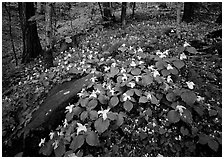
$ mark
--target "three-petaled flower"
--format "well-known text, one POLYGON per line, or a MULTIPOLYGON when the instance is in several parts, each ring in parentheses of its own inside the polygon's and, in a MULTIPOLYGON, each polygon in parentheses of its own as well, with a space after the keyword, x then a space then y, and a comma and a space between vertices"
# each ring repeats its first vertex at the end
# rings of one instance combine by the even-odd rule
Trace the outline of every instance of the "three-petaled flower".
POLYGON ((52 130, 49 135, 50 139, 52 140, 54 136, 54 134, 55 134, 52 130))
POLYGON ((128 83, 132 89, 133 87, 134 89, 135 83, 134 82, 130 82, 128 83))
POLYGON ((153 71, 153 76, 155 77, 160 75, 158 71, 156 70, 153 71))
POLYGON ((59 140, 55 140, 52 144, 53 148, 56 149, 58 148, 59 144, 59 140))
POLYGON ((179 111, 180 115, 182 115, 184 110, 182 109, 187 109, 185 107, 181 105, 177 105, 175 110, 178 111, 179 111))
POLYGON ((96 82, 96 78, 97 80, 96 76, 95 76, 91 78, 91 80, 93 83, 96 82))
POLYGON ((122 67, 120 72, 122 73, 126 72, 126 70, 122 67))
POLYGON ((82 131, 86 132, 87 130, 86 126, 81 124, 82 123, 77 123, 78 127, 77 128, 77 134, 78 136, 81 131, 82 131))
POLYGON ((195 84, 192 82, 186 82, 187 85, 189 89, 193 89, 195 84))
POLYGON ((65 112, 73 113, 72 112, 74 105, 72 104, 66 107, 66 111, 65 112))
POLYGON ((137 65, 133 60, 130 65, 130 66, 135 67, 137 65))
POLYGON ((128 80, 126 79, 128 79, 126 74, 123 74, 122 81, 124 82, 128 80))
POLYGON ((131 97, 126 93, 124 93, 123 96, 123 100, 126 101, 128 100, 126 99, 131 100, 131 97))
POLYGON ((173 81, 170 75, 167 76, 167 81, 168 83, 173 82, 173 81))
POLYGON ((89 97, 91 98, 92 97, 97 98, 96 91, 94 89, 93 91, 90 95, 89 97))
POLYGON ((191 45, 185 41, 184 45, 182 46, 187 47, 191 45))
POLYGON ((138 81, 139 83, 139 78, 143 76, 137 75, 139 76, 134 76, 134 77, 137 83, 138 81))
POLYGON ((105 110, 102 109, 101 111, 98 111, 98 114, 102 114, 103 121, 104 120, 108 119, 107 118, 107 113, 109 112, 110 108, 109 108, 105 110))
POLYGON ((174 68, 169 64, 168 63, 167 70, 170 70, 174 68))
POLYGON ((187 56, 183 53, 181 54, 180 55, 180 60, 187 59, 187 56))
POLYGON ((41 139, 41 140, 39 144, 39 147, 42 147, 40 146, 44 145, 45 142, 45 138, 41 139))

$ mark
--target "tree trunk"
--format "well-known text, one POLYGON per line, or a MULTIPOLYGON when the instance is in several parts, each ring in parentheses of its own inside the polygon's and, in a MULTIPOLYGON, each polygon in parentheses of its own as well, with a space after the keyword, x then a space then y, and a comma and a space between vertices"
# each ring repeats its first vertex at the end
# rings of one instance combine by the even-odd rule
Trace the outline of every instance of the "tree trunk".
POLYGON ((190 2, 185 2, 184 5, 184 12, 183 16, 182 21, 184 21, 188 23, 193 21, 194 11, 194 3, 190 2))
POLYGON ((180 29, 181 17, 181 8, 182 4, 179 2, 177 2, 177 36, 180 40, 181 36, 180 33, 181 27, 180 29))
POLYGON ((45 40, 45 45, 44 60, 44 64, 46 68, 49 68, 53 66, 53 54, 52 56, 53 48, 53 43, 52 38, 53 40, 52 29, 52 10, 53 4, 48 2, 47 1, 45 8, 46 9, 45 14, 46 29, 45 40))
MULTIPOLYGON (((136 2, 132 2, 132 18, 134 18, 134 14, 136 5, 136 2)), ((147 3, 146 2, 146 4, 147 4, 147 3)))
POLYGON ((34 21, 28 21, 31 17, 35 15, 35 10, 33 2, 27 2, 29 3, 23 2, 19 2, 19 12, 21 25, 23 42, 23 48, 22 63, 27 63, 31 61, 32 59, 36 58, 40 54, 42 50, 39 38, 38 36, 36 22, 34 21))
POLYGON ((122 26, 125 26, 126 24, 126 12, 127 6, 127 2, 122 2, 122 7, 121 16, 121 20, 122 26))
POLYGON ((114 21, 115 20, 113 14, 112 16, 112 12, 110 2, 105 2, 101 3, 103 4, 103 20, 106 21, 114 21))
POLYGON ((9 4, 9 8, 7 7, 6 2, 4 3, 3 4, 5 8, 7 13, 8 13, 9 21, 9 30, 10 38, 12 46, 14 56, 16 64, 17 67, 18 64, 18 60, 16 54, 14 42, 12 32, 12 28, 11 17, 10 6, 10 2, 9 4))

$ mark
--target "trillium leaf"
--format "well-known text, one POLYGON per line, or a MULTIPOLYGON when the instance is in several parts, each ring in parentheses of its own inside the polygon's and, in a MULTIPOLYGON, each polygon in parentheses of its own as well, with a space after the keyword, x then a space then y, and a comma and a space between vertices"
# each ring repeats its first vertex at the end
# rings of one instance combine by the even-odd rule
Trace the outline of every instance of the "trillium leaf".
POLYGON ((82 121, 86 121, 84 120, 88 118, 88 112, 87 111, 83 111, 80 116, 80 118, 82 121))
POLYGON ((194 92, 190 91, 187 91, 181 94, 182 101, 183 100, 186 104, 190 105, 193 105, 194 103, 197 99, 197 97, 194 92))
POLYGON ((83 98, 85 99, 79 99, 81 100, 80 103, 82 107, 86 107, 88 102, 88 98, 83 98))
POLYGON ((110 100, 110 104, 114 107, 115 106, 119 103, 119 100, 117 96, 113 96, 110 100))
POLYGON ((155 105, 159 104, 159 101, 152 93, 151 98, 152 96, 151 101, 152 104, 157 104, 155 105))
POLYGON ((66 151, 64 143, 60 142, 59 145, 54 151, 56 157, 62 157, 65 153, 65 149, 66 151))
POLYGON ((184 109, 182 115, 181 116, 181 120, 187 123, 191 124, 193 121, 192 115, 190 111, 188 109, 184 109))
POLYGON ((173 69, 169 70, 173 75, 178 75, 178 71, 174 66, 173 69))
POLYGON ((200 134, 199 137, 199 141, 198 142, 203 145, 207 144, 209 139, 209 136, 208 136, 204 134, 200 134))
POLYGON ((186 47, 186 51, 190 53, 195 54, 197 53, 197 50, 193 47, 186 47))
POLYGON ((121 126, 123 124, 124 120, 124 114, 120 113, 119 112, 117 119, 116 125, 119 126, 121 126))
POLYGON ((171 102, 175 101, 176 97, 174 93, 170 92, 172 93, 169 93, 166 95, 166 99, 171 102))
POLYGON ((98 115, 97 111, 93 110, 92 109, 89 113, 89 116, 91 120, 96 120, 98 117, 98 115))
POLYGON ((134 69, 133 68, 131 72, 133 76, 134 74, 136 76, 140 74, 141 73, 141 69, 137 68, 134 69))
POLYGON ((145 75, 143 76, 142 77, 142 83, 144 86, 149 85, 152 83, 153 83, 153 77, 150 75, 145 75))
POLYGON ((74 151, 75 151, 79 148, 84 144, 85 139, 84 135, 77 135, 79 136, 75 136, 73 139, 72 143, 71 143, 69 148, 73 150, 74 151))
POLYGON ((147 116, 151 117, 152 115, 152 110, 149 108, 148 107, 145 113, 147 116))
POLYGON ((189 133, 188 129, 183 127, 183 125, 180 130, 180 132, 181 132, 183 136, 187 136, 189 133))
POLYGON ((86 142, 91 146, 97 146, 99 144, 99 140, 98 135, 94 132, 92 131, 88 131, 87 134, 86 138, 86 142))
POLYGON ((132 101, 131 103, 128 99, 127 101, 125 101, 123 105, 125 110, 129 112, 129 110, 130 112, 133 107, 132 101))
POLYGON ((98 99, 101 104, 107 104, 108 100, 106 97, 107 96, 101 95, 100 96, 99 94, 98 99))
POLYGON ((108 76, 113 77, 119 73, 119 69, 116 67, 111 67, 110 71, 110 75, 108 76))
POLYGON ((212 109, 209 110, 209 115, 210 117, 213 116, 217 115, 217 111, 212 109))
POLYGON ((208 139, 208 145, 213 151, 217 152, 219 147, 219 143, 213 139, 211 137, 209 141, 208 139))
POLYGON ((161 70, 166 67, 163 65, 166 64, 164 61, 160 60, 161 61, 157 61, 156 64, 155 64, 158 70, 161 70))
POLYGON ((139 103, 147 103, 148 101, 147 97, 145 96, 141 96, 139 99, 139 103))
POLYGON ((137 89, 134 89, 135 93, 137 96, 141 96, 142 94, 141 90, 137 89))
POLYGON ((89 109, 93 109, 97 106, 98 102, 96 99, 93 99, 89 101, 88 106, 89 109))
POLYGON ((178 112, 174 110, 170 110, 172 111, 169 111, 167 115, 169 122, 174 123, 175 123, 179 122, 180 118, 180 116, 178 112))
POLYGON ((176 68, 180 69, 186 64, 184 62, 180 60, 177 60, 173 62, 173 64, 176 68))
POLYGON ((166 69, 163 69, 161 72, 161 74, 165 77, 169 75, 170 73, 171 72, 166 69))
POLYGON ((41 153, 46 156, 50 156, 53 150, 53 149, 52 145, 53 141, 51 141, 47 142, 42 148, 41 146, 40 153, 41 153))
POLYGON ((107 116, 110 120, 114 120, 117 119, 118 114, 117 113, 109 112, 108 111, 107 116))
POLYGON ((94 123, 94 125, 96 129, 99 133, 102 133, 107 130, 110 124, 110 121, 108 119, 104 120, 103 120, 102 116, 101 118, 98 118, 94 123))

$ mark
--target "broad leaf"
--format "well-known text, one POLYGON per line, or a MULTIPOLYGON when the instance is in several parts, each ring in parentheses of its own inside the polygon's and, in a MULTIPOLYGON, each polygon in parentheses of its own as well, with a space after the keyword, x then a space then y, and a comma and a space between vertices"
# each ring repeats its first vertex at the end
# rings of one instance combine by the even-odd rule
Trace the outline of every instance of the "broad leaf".
POLYGON ((80 119, 83 121, 85 121, 86 118, 87 120, 88 116, 88 111, 83 111, 80 116, 80 119))
POLYGON ((87 106, 88 106, 88 110, 89 108, 90 110, 95 108, 97 106, 98 102, 96 99, 91 99, 93 100, 90 100, 87 106))
POLYGON ((211 137, 209 141, 208 139, 208 145, 213 151, 217 152, 219 147, 219 143, 213 139, 211 137))
POLYGON ((187 123, 191 124, 193 121, 192 115, 190 111, 187 109, 183 109, 183 112, 181 116, 181 120, 187 123))
POLYGON ((120 112, 118 115, 116 124, 117 126, 121 126, 123 124, 124 120, 124 114, 120 112))
POLYGON ((129 110, 130 112, 133 107, 133 105, 131 101, 128 100, 124 102, 123 106, 125 110, 129 112, 129 110))
POLYGON ((165 77, 169 75, 170 73, 171 72, 166 69, 163 69, 161 72, 161 74, 165 77))
POLYGON ((197 53, 197 50, 193 47, 186 47, 186 51, 190 53, 195 54, 197 53))
POLYGON ((74 151, 75 151, 79 148, 84 144, 85 139, 84 135, 77 135, 79 136, 75 136, 73 139, 72 143, 71 143, 69 148, 73 150, 74 151))
POLYGON ((208 136, 204 134, 200 134, 199 137, 199 141, 198 142, 203 145, 207 144, 209 139, 209 136, 208 136))
POLYGON ((88 131, 87 134, 86 138, 86 142, 91 146, 97 146, 99 144, 99 140, 98 135, 94 132, 92 131, 88 131))
POLYGON ((66 148, 65 150, 65 146, 63 142, 60 142, 59 145, 54 151, 56 157, 61 157, 65 154, 66 148))
POLYGON ((107 116, 110 120, 114 120, 117 119, 117 115, 119 115, 117 113, 109 112, 108 111, 107 116))
POLYGON ((167 115, 169 122, 173 123, 177 123, 180 119, 180 117, 179 112, 175 111, 176 110, 172 110, 170 111, 169 111, 167 115))
POLYGON ((194 92, 190 91, 187 91, 181 94, 182 101, 183 100, 186 104, 190 105, 193 105, 194 103, 197 99, 197 97, 194 92))
POLYGON ((144 86, 149 85, 152 83, 153 83, 153 77, 150 75, 145 75, 143 76, 142 77, 142 83, 144 86))
POLYGON ((134 69, 133 68, 131 72, 133 76, 134 74, 136 76, 140 74, 141 73, 141 69, 137 68, 134 69))
POLYGON ((168 93, 166 96, 166 99, 171 102, 175 101, 176 99, 176 95, 175 94, 171 92, 172 93, 168 93))
POLYGON ((151 97, 153 98, 150 99, 152 104, 157 104, 155 105, 159 104, 159 100, 152 94, 151 97))
POLYGON ((177 60, 173 62, 173 64, 176 68, 180 69, 186 64, 184 62, 180 60, 177 60))
POLYGON ((147 103, 148 101, 147 97, 145 96, 141 96, 139 99, 139 103, 147 103))
POLYGON ((97 111, 93 110, 92 109, 89 113, 89 116, 91 120, 96 120, 98 117, 98 115, 97 111))
POLYGON ((110 100, 110 104, 114 107, 115 106, 119 103, 119 100, 117 96, 113 96, 110 100))
POLYGON ((99 133, 102 133, 107 130, 110 124, 110 123, 109 119, 103 120, 102 116, 101 118, 99 118, 95 121, 94 125, 96 129, 99 133))
POLYGON ((41 153, 46 156, 50 156, 53 150, 53 149, 52 145, 53 141, 48 141, 50 142, 45 143, 43 147, 41 147, 40 152, 41 153))
POLYGON ((188 129, 183 127, 183 125, 180 130, 180 132, 181 132, 183 136, 187 136, 189 133, 188 129))
POLYGON ((108 100, 106 96, 104 95, 100 95, 99 94, 98 99, 101 104, 107 104, 108 100))

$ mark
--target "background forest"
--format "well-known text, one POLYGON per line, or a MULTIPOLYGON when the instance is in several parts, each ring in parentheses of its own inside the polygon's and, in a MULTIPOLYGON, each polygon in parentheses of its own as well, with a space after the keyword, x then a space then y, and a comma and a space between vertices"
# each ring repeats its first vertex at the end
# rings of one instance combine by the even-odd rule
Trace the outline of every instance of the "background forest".
POLYGON ((203 3, 177 2, 95 2, 53 3, 31 2, 27 3, 23 2, 14 3, 4 2, 2 6, 2 136, 3 156, 34 156, 69 157, 95 156, 108 157, 168 157, 175 156, 179 157, 192 156, 197 157, 222 156, 222 29, 222 2, 203 3))

